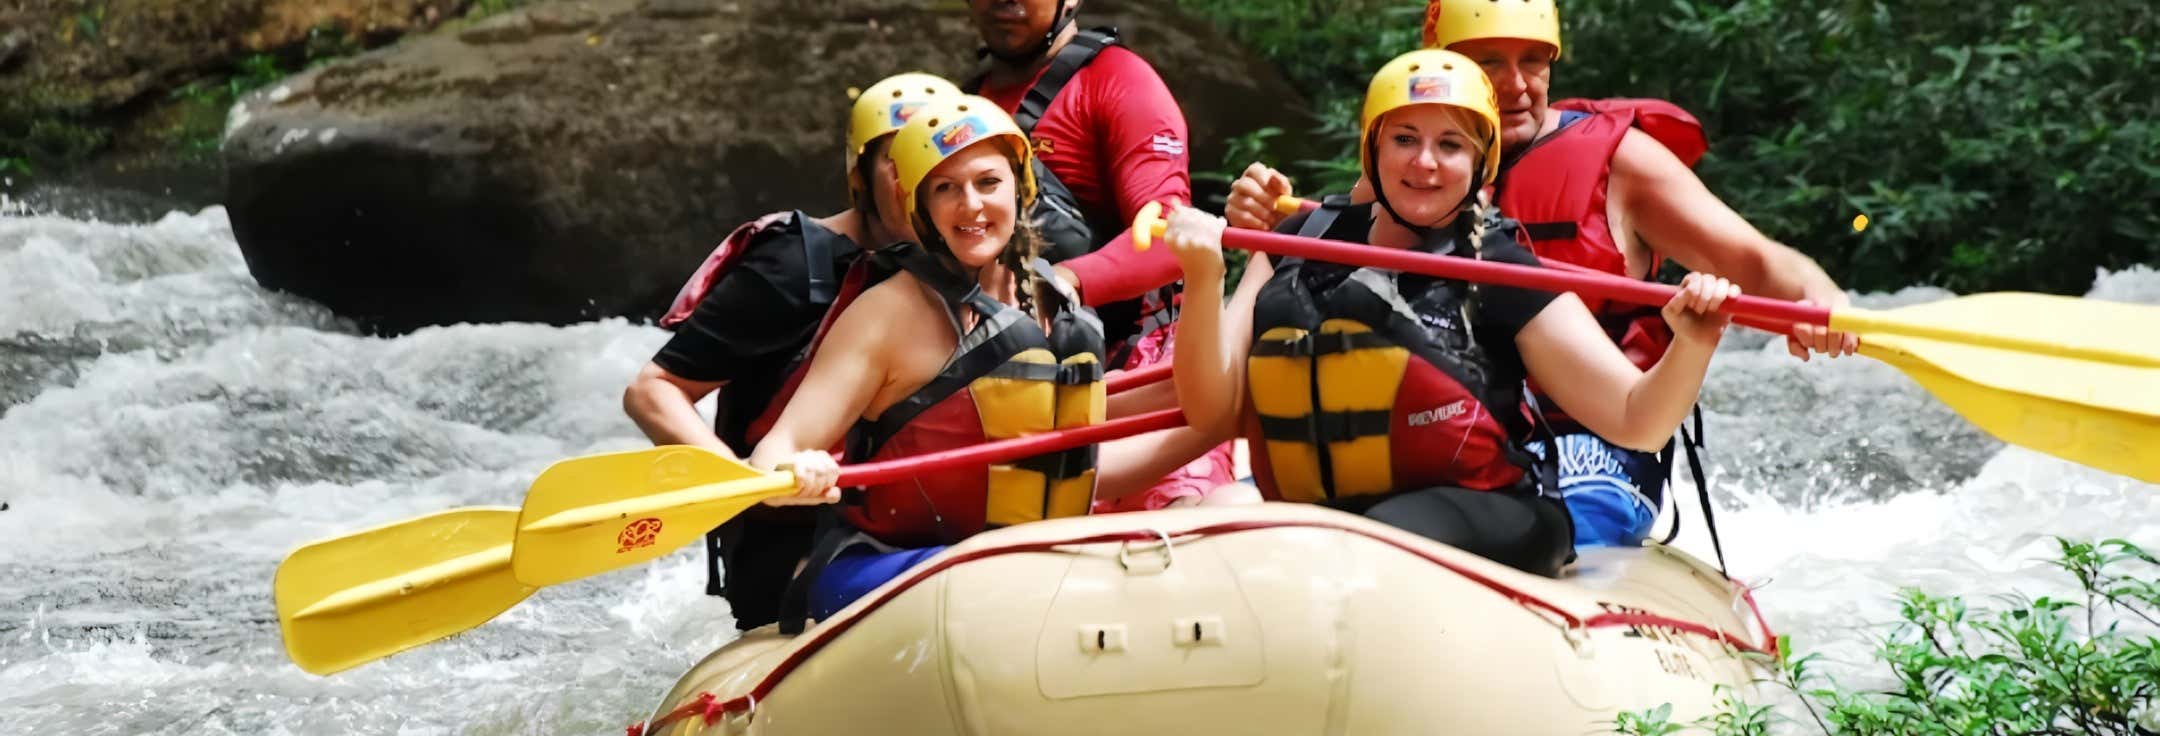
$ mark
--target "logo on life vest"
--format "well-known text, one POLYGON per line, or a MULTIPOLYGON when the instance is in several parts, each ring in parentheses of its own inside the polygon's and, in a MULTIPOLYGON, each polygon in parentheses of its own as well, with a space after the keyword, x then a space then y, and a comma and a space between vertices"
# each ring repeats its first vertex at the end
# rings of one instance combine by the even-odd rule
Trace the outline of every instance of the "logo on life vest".
POLYGON ((1420 427, 1447 421, 1467 413, 1466 400, 1458 400, 1449 404, 1427 410, 1410 413, 1408 417, 1408 425, 1412 427, 1420 427))
POLYGON ((1419 75, 1410 77, 1408 88, 1408 97, 1410 102, 1444 102, 1452 96, 1452 86, 1448 77, 1433 75, 1419 75))
POLYGON ((971 143, 988 132, 988 125, 976 116, 969 116, 956 121, 938 130, 933 137, 933 143, 941 156, 949 155, 971 143))
POLYGON ((889 126, 896 128, 901 126, 926 104, 921 101, 904 100, 892 104, 889 108, 889 126))
POLYGON ((663 526, 662 520, 648 516, 629 523, 618 536, 619 554, 646 547, 652 546, 663 526))

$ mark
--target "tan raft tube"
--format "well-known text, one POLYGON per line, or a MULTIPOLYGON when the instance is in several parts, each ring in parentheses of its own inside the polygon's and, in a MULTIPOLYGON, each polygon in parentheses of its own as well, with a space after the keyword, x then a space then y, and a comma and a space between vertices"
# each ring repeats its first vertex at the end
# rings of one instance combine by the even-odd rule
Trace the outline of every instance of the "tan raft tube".
POLYGON ((1534 577, 1363 518, 1309 505, 1266 505, 1107 515, 1039 522, 982 534, 919 566, 797 637, 762 628, 717 651, 685 674, 638 734, 1398 734, 1589 734, 1610 732, 1616 713, 1672 704, 1675 723, 1712 713, 1727 695, 1752 700, 1771 637, 1746 592, 1700 562, 1668 547, 1586 551, 1561 580, 1534 577))

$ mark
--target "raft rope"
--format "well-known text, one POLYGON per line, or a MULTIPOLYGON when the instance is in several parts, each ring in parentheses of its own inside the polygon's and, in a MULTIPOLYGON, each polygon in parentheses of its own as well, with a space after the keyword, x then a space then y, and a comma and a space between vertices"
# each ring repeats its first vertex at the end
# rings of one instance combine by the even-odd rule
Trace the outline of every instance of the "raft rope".
MULTIPOLYGON (((1746 602, 1758 628, 1759 644, 1725 630, 1651 613, 1634 611, 1606 612, 1582 618, 1556 604, 1416 546, 1337 523, 1317 521, 1239 521, 1200 527, 1176 534, 1174 538, 1183 539, 1279 528, 1314 528, 1348 532, 1376 540, 1434 564, 1527 608, 1554 619, 1570 636, 1593 629, 1652 627, 1696 635, 1740 652, 1779 658, 1777 639, 1748 588, 1742 586, 1739 599, 1746 602)), ((684 719, 698 716, 707 727, 730 715, 753 713, 757 702, 766 697, 794 669, 855 624, 922 581, 952 567, 985 558, 1009 554, 1055 551, 1062 547, 1118 542, 1160 542, 1173 536, 1160 530, 1140 529, 1063 540, 1020 543, 977 549, 940 559, 936 563, 911 571, 902 585, 887 586, 855 614, 807 634, 813 639, 784 658, 745 695, 722 701, 710 690, 648 723, 634 724, 626 728, 626 736, 654 734, 684 719)))

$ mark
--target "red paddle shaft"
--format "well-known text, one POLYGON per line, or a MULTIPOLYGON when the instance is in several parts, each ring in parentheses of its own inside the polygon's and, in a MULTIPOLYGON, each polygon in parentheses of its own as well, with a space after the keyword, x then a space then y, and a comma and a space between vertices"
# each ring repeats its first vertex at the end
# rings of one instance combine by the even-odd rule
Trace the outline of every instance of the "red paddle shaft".
POLYGON ((925 472, 955 467, 995 464, 1185 425, 1181 409, 1171 408, 1090 425, 986 443, 957 449, 842 467, 836 486, 847 487, 875 485, 912 477, 925 472))

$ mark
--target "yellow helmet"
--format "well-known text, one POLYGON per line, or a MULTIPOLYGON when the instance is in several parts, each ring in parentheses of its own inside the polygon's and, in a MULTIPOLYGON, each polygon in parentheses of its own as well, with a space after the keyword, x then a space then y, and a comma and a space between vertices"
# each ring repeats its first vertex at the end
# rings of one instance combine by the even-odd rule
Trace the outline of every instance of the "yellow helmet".
POLYGON ((897 132, 911 115, 933 99, 962 94, 954 84, 938 76, 919 72, 908 72, 882 79, 855 97, 851 108, 848 128, 846 166, 851 196, 859 202, 862 184, 855 174, 862 154, 869 144, 880 137, 897 132))
POLYGON ((1033 152, 1027 137, 1007 113, 993 102, 975 95, 960 95, 937 100, 916 113, 896 134, 889 153, 897 171, 901 207, 919 236, 926 231, 923 223, 917 222, 918 189, 931 170, 958 151, 986 141, 1000 141, 1008 156, 1013 157, 1020 182, 1018 216, 1024 218, 1036 195, 1036 183, 1032 167, 1033 152))
POLYGON ((1372 159, 1377 123, 1382 116, 1397 109, 1426 104, 1452 106, 1473 112, 1484 124, 1484 130, 1472 132, 1483 137, 1481 185, 1493 181, 1499 169, 1501 154, 1496 96, 1490 81, 1479 65, 1458 53, 1437 48, 1429 48, 1409 52, 1395 58, 1382 67, 1371 80, 1361 114, 1360 157, 1361 170, 1370 182, 1380 181, 1372 159))
POLYGON ((1444 48, 1461 41, 1488 38, 1514 38, 1551 44, 1556 58, 1561 50, 1559 16, 1553 0, 1429 0, 1423 24, 1423 46, 1427 48, 1444 48))

